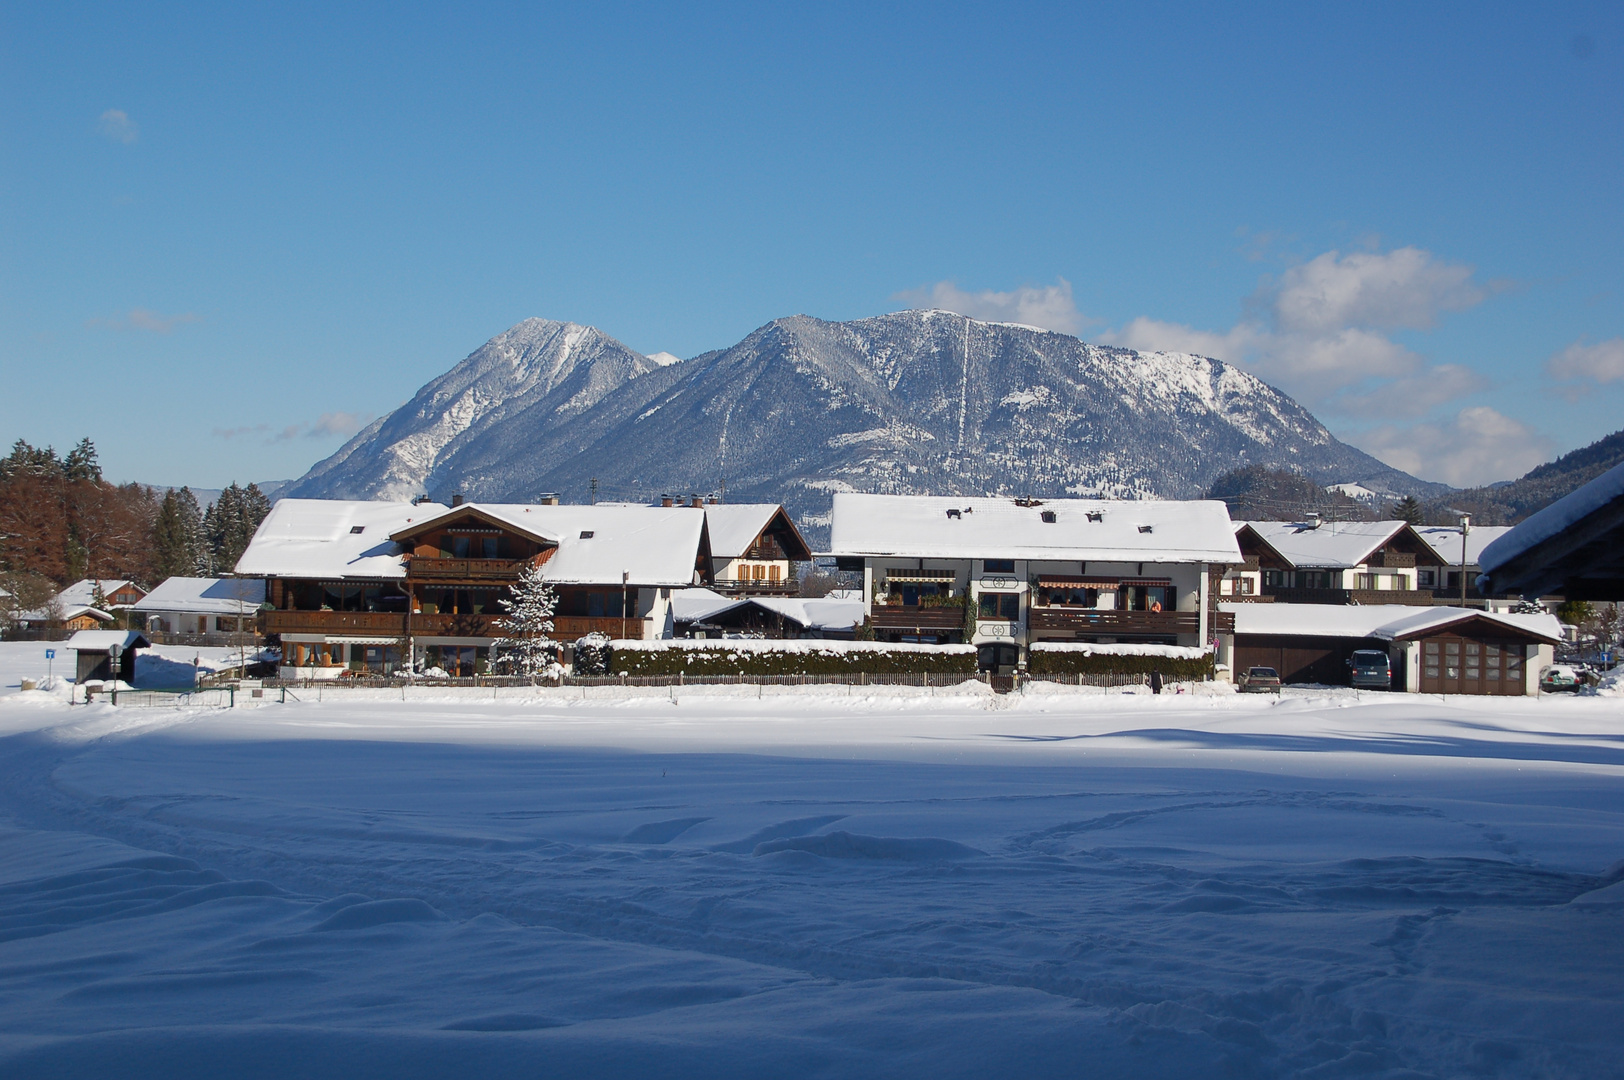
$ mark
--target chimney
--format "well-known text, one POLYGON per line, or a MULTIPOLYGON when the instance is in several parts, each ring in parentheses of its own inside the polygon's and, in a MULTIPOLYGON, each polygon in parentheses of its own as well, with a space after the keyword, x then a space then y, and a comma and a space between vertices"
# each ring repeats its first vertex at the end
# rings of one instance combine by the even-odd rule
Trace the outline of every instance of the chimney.
POLYGON ((555 493, 548 492, 542 493, 539 497, 539 504, 542 505, 554 506, 559 505, 559 496, 555 493))
POLYGON ((664 508, 669 508, 673 506, 674 499, 669 495, 662 495, 661 498, 660 506, 664 508))
POLYGON ((451 502, 452 507, 463 505, 465 501, 463 494, 458 493, 453 495, 451 502))
POLYGON ((703 499, 701 496, 696 495, 691 497, 690 506, 692 508, 702 508, 704 504, 703 499))
POLYGON ((714 495, 706 500, 708 505, 718 505, 718 500, 714 495))

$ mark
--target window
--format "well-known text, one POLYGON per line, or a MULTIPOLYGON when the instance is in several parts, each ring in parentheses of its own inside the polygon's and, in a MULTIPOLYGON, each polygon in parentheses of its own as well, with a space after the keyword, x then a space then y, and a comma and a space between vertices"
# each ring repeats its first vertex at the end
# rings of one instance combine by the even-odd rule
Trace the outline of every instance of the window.
POLYGON ((1289 587, 1288 572, 1276 569, 1264 569, 1263 574, 1263 583, 1266 587, 1275 588, 1289 587))
POLYGON ((363 533, 365 527, 362 525, 355 525, 350 528, 349 532, 353 535, 358 535, 363 533))
POLYGON ((1014 559, 985 559, 983 563, 984 572, 990 574, 1014 574, 1014 559))
POLYGON ((1045 510, 1040 513, 1041 520, 1045 523, 1056 523, 1056 512, 1051 510, 1045 510))
POLYGON ((493 559, 497 558, 499 549, 499 538, 495 537, 487 537, 481 539, 481 556, 486 559, 493 559))
POLYGON ((582 530, 579 535, 579 539, 589 539, 593 538, 595 534, 595 530, 582 530))
POLYGON ((1255 587, 1254 581, 1249 577, 1242 577, 1237 579, 1237 587, 1236 592, 1240 595, 1254 595, 1255 587))
POLYGON ((1418 572, 1419 587, 1424 588, 1434 588, 1436 581, 1435 571, 1430 569, 1423 569, 1418 572))
POLYGON ((1011 621, 1017 621, 1019 617, 1019 593, 981 592, 979 596, 979 613, 981 618, 1011 621))

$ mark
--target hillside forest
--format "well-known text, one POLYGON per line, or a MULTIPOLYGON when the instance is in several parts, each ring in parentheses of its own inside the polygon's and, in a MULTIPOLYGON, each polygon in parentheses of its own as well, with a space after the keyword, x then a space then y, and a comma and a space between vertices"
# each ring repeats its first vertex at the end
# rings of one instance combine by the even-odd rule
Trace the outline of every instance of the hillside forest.
POLYGON ((161 489, 137 483, 115 484, 105 480, 94 444, 86 437, 63 457, 51 447, 36 448, 20 438, 0 464, 0 587, 10 593, 17 608, 35 607, 63 586, 82 579, 129 579, 148 589, 169 576, 205 576, 229 571, 271 506, 254 483, 242 488, 234 483, 205 508, 188 488, 161 489))

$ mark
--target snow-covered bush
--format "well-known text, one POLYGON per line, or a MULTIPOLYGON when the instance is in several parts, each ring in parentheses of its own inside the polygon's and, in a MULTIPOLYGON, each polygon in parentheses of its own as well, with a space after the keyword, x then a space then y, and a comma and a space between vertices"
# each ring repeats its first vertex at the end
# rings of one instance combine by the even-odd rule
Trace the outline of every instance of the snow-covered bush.
POLYGON ((976 650, 971 646, 902 645, 818 640, 764 640, 696 641, 675 640, 652 642, 616 642, 611 645, 610 672, 632 676, 691 675, 751 675, 774 676, 857 674, 960 674, 972 678, 976 672, 976 650))
POLYGON ((611 657, 610 640, 606 635, 594 632, 578 639, 574 647, 573 673, 579 676, 602 676, 610 673, 610 663, 611 657))
POLYGON ((1083 643, 1036 643, 1031 648, 1028 661, 1028 672, 1032 675, 1146 675, 1157 670, 1168 681, 1208 680, 1214 677, 1215 665, 1213 653, 1202 648, 1155 645, 1095 645, 1083 643))

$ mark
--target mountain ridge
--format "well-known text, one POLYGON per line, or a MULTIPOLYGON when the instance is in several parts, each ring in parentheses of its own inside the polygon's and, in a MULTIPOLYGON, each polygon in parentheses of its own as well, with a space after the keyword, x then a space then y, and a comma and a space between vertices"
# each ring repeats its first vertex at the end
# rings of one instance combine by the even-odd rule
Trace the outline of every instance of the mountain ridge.
POLYGON ((1339 441, 1295 400, 1239 369, 1207 357, 1096 346, 1065 334, 926 309, 835 323, 800 314, 768 322, 731 347, 663 366, 589 327, 531 319, 496 337, 418 392, 404 407, 371 425, 283 493, 308 497, 403 498, 420 493, 523 500, 551 490, 584 501, 598 477, 600 496, 646 497, 661 492, 701 492, 785 502, 803 523, 821 532, 832 490, 1196 498, 1217 475, 1241 463, 1289 467, 1321 483, 1356 482, 1397 493, 1439 495, 1451 489, 1411 477, 1339 441), (563 373, 543 386, 534 371, 550 365, 563 373))

